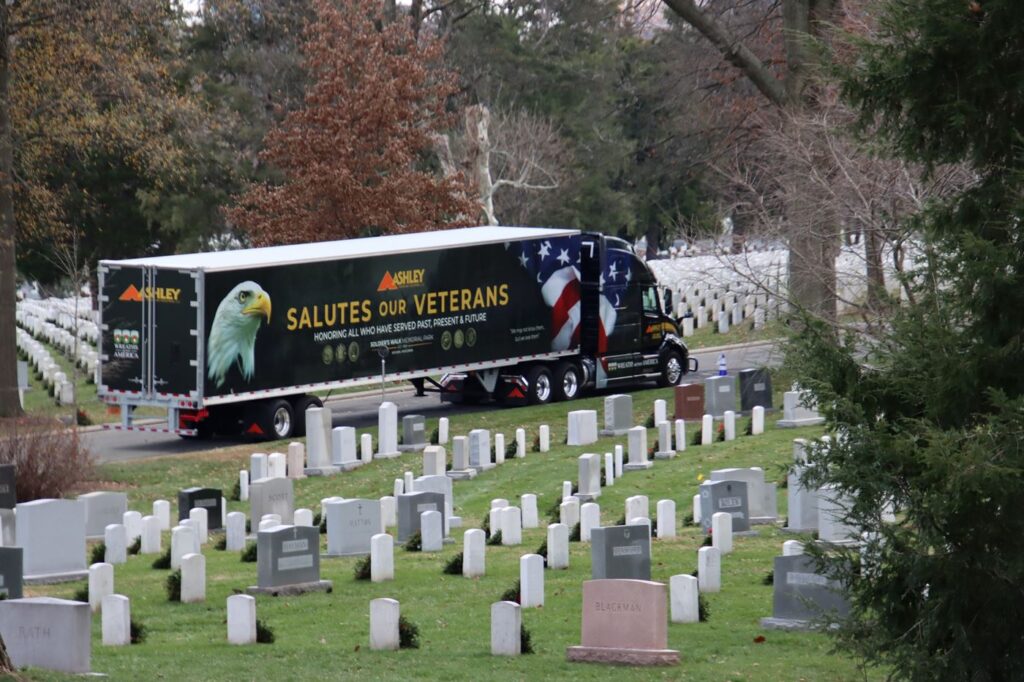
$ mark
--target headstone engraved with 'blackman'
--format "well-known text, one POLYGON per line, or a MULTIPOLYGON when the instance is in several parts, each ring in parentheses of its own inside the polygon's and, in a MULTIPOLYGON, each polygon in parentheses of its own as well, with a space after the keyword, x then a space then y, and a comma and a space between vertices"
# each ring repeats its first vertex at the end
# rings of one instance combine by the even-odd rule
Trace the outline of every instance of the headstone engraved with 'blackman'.
POLYGON ((207 530, 218 530, 222 528, 222 504, 223 492, 219 489, 209 488, 191 487, 178 491, 179 521, 189 518, 190 511, 194 508, 201 508, 207 510, 207 530))
POLYGON ((609 579, 584 581, 583 588, 581 646, 567 647, 566 656, 570 662, 590 662, 623 665, 676 665, 679 661, 679 652, 668 648, 668 594, 665 584, 643 580, 609 579))

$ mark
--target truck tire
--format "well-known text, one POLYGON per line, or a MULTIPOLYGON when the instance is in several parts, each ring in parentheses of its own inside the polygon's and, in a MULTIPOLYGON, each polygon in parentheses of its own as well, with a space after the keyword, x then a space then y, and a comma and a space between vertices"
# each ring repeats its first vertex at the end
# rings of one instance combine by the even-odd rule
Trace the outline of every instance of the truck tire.
POLYGON ((560 362, 556 367, 553 378, 553 401, 572 400, 580 396, 582 385, 582 372, 579 366, 571 362, 560 362))
POLYGON ((264 433, 264 437, 268 440, 280 440, 292 437, 296 421, 291 403, 283 399, 276 399, 265 402, 259 422, 260 427, 264 433))
POLYGON ((528 403, 532 405, 542 404, 546 404, 551 401, 553 392, 552 375, 548 367, 541 365, 535 365, 527 371, 526 376, 528 383, 528 403))
POLYGON ((292 435, 296 437, 301 437, 305 435, 305 414, 307 409, 315 407, 324 407, 320 398, 310 395, 304 395, 294 399, 293 404, 294 425, 292 431, 292 435))
POLYGON ((672 348, 662 353, 659 364, 660 373, 658 381, 658 385, 663 387, 672 386, 678 384, 685 372, 684 362, 680 353, 672 348))

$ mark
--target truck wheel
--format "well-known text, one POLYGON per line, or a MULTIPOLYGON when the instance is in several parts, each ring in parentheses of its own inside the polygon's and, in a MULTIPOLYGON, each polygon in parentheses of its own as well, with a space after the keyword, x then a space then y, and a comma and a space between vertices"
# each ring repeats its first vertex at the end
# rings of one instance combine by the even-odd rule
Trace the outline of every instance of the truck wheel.
POLYGON ((661 355, 660 362, 660 375, 658 381, 658 385, 664 387, 678 384, 684 373, 684 367, 682 358, 679 352, 675 350, 668 350, 661 355))
POLYGON ((553 392, 552 377, 550 370, 545 365, 535 365, 527 372, 526 376, 529 386, 528 404, 545 404, 551 401, 553 392))
POLYGON ((571 400, 576 398, 580 395, 581 389, 581 371, 579 367, 573 363, 569 362, 563 362, 558 364, 554 373, 553 388, 553 397, 554 401, 571 400))
POLYGON ((295 424, 294 412, 290 403, 285 399, 269 400, 265 405, 260 425, 267 439, 272 440, 287 439, 293 435, 295 424))
POLYGON ((305 414, 307 409, 323 407, 323 404, 320 398, 310 395, 304 395, 294 399, 293 405, 294 425, 292 431, 293 437, 301 437, 305 435, 305 414))

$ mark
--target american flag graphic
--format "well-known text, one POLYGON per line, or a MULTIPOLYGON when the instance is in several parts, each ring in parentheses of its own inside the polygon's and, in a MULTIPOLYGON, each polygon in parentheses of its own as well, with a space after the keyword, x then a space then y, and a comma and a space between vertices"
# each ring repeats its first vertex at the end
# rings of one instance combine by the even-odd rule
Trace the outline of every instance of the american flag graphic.
MULTIPOLYGON (((566 350, 578 344, 580 329, 580 243, 577 237, 560 237, 547 239, 526 241, 516 245, 520 265, 532 275, 540 287, 543 299, 552 311, 552 351, 566 350)), ((607 338, 612 332, 616 318, 615 308, 625 304, 625 290, 631 276, 628 268, 629 254, 609 250, 606 266, 601 277, 602 291, 600 302, 599 352, 606 352, 607 338)))

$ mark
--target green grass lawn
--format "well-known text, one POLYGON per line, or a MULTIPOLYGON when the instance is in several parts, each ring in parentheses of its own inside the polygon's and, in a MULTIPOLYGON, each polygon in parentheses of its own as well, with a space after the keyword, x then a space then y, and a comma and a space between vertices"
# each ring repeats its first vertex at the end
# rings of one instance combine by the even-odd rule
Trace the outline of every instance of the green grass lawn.
MULTIPOLYGON (((568 409, 601 409, 601 397, 573 403, 451 416, 452 435, 483 427, 506 434, 506 442, 514 442, 514 428, 526 424, 530 444, 540 423, 551 424, 553 449, 547 454, 529 452, 525 459, 511 459, 471 481, 455 482, 455 512, 464 519, 464 529, 453 529, 454 542, 438 554, 411 554, 396 546, 396 581, 376 585, 351 578, 356 559, 323 559, 321 577, 334 581, 334 593, 284 597, 257 596, 257 616, 275 630, 275 644, 234 647, 226 644, 226 597, 256 583, 256 565, 207 546, 207 602, 188 605, 166 602, 164 584, 168 571, 151 569, 152 556, 135 556, 115 570, 115 590, 130 597, 133 617, 149 629, 145 644, 122 648, 102 647, 99 616, 93 619, 93 669, 117 679, 440 679, 445 680, 534 679, 835 680, 864 679, 854 660, 834 653, 827 635, 761 630, 758 619, 771 614, 772 588, 762 582, 787 536, 774 527, 759 527, 757 537, 736 537, 734 552, 723 558, 723 592, 707 595, 711 618, 704 624, 669 625, 669 646, 681 651, 681 665, 665 669, 631 669, 565 662, 565 647, 580 643, 581 583, 590 577, 589 545, 572 542, 570 570, 545 572, 545 606, 522 613, 537 653, 512 659, 489 656, 489 607, 518 577, 519 556, 534 551, 546 539, 547 512, 560 494, 561 482, 577 478, 577 456, 585 452, 605 453, 626 438, 606 438, 588 447, 563 446, 568 409), (526 492, 537 493, 542 528, 525 531, 521 547, 487 547, 485 578, 470 579, 442 574, 444 562, 462 549, 462 530, 478 526, 494 497, 505 497, 514 503, 526 492), (385 653, 368 650, 369 601, 380 596, 399 599, 403 613, 420 627, 420 649, 385 653)), ((623 513, 626 496, 648 494, 653 517, 658 499, 675 499, 679 522, 690 513, 700 476, 728 466, 763 466, 770 480, 781 479, 795 437, 815 437, 821 430, 770 430, 766 435, 701 447, 690 446, 674 460, 658 461, 651 471, 628 473, 600 496, 602 522, 612 525, 623 513)), ((131 507, 146 513, 159 496, 174 501, 179 488, 195 485, 222 486, 228 493, 252 451, 284 451, 284 442, 99 467, 98 486, 127 490, 131 507)), ((295 482, 296 506, 319 510, 319 499, 332 495, 375 498, 392 493, 392 482, 406 470, 421 473, 421 455, 408 454, 330 478, 309 478, 295 482)), ((673 541, 654 540, 652 579, 667 583, 671 575, 694 572, 702 537, 689 525, 673 541)), ((668 388, 634 393, 636 423, 644 423, 654 398, 670 396, 668 388)), ((81 583, 30 588, 30 594, 70 597, 81 583)), ((780 520, 785 518, 786 490, 779 489, 780 520)), ((34 671, 33 679, 60 679, 59 675, 34 671)), ((229 509, 248 512, 248 503, 229 502, 229 509)))

